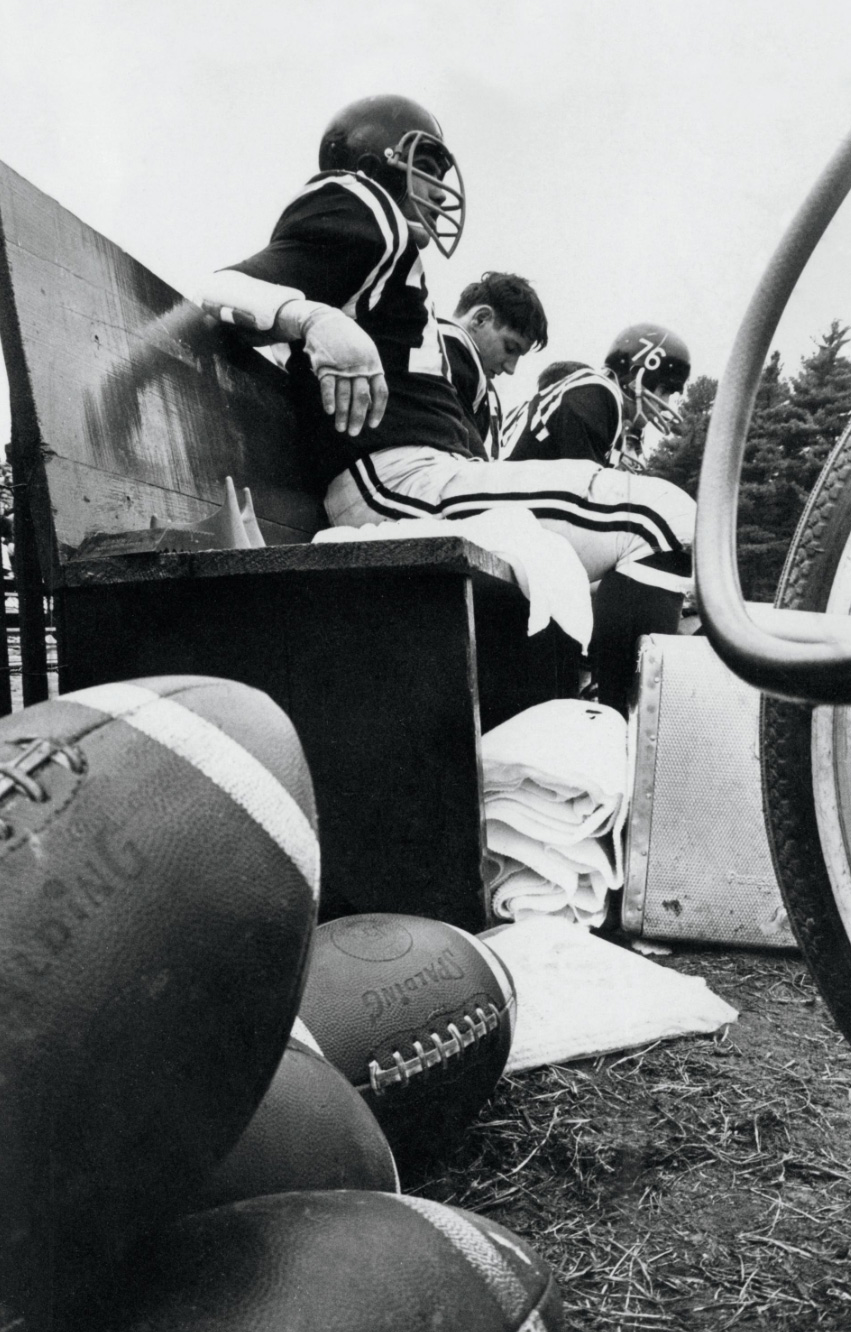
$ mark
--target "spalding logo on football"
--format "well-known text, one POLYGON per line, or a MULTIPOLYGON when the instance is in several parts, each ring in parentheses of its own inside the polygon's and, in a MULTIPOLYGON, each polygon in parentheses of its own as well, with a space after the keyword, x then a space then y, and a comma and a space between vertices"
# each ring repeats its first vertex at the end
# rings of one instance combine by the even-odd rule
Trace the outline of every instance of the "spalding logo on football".
POLYGON ((229 681, 197 677, 161 677, 86 688, 0 720, 0 1155, 0 1297, 21 1302, 96 1263, 124 1236, 171 1211, 237 1140, 265 1092, 281 1058, 300 999, 316 911, 318 859, 313 792, 301 745, 288 718, 264 693, 229 681))
POLYGON ((263 1195, 306 1189, 351 1189, 399 1192, 399 1182, 392 1151, 374 1115, 343 1074, 324 1058, 319 1047, 301 1020, 297 1018, 283 1057, 267 1093, 236 1146, 214 1170, 191 1210, 200 1210, 263 1195))
POLYGON ((524 1239, 484 1217, 417 1197, 343 1190, 323 1192, 299 1192, 261 1198, 189 1216, 161 1237, 161 1243, 135 1263, 118 1308, 110 1317, 84 1319, 85 1332, 316 1332, 437 1332, 562 1332, 562 1300, 549 1265, 524 1239))
POLYGON ((450 924, 413 916, 375 913, 331 921, 318 927, 300 1014, 325 1054, 361 1092, 383 1128, 397 1157, 404 1163, 451 1146, 493 1091, 510 1053, 516 1003, 513 983, 502 961, 481 940, 450 924))

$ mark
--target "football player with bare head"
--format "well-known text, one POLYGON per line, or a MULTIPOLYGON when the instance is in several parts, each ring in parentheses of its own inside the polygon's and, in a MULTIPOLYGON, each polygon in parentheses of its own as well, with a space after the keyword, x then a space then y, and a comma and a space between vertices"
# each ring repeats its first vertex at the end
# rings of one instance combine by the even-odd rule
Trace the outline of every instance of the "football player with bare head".
POLYGON ((485 272, 481 279, 466 286, 460 294, 452 319, 439 320, 449 360, 450 374, 466 416, 492 458, 498 457, 502 415, 499 399, 492 380, 502 374, 513 375, 520 358, 533 349, 544 349, 548 336, 547 319, 540 299, 528 280, 511 273, 485 272))

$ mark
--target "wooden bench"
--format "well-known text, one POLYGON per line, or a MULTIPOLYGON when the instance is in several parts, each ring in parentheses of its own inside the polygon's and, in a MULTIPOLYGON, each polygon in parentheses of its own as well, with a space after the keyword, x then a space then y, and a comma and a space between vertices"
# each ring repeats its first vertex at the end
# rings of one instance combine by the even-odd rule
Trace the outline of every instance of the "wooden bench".
POLYGON ((314 779, 320 824, 323 918, 353 910, 395 910, 437 916, 474 930, 486 925, 480 732, 535 702, 575 691, 577 647, 554 627, 530 640, 526 635, 527 604, 506 564, 456 535, 410 541, 312 545, 311 538, 326 521, 319 496, 307 484, 309 458, 297 437, 285 374, 107 240, 0 163, 0 331, 10 381, 16 553, 26 704, 46 697, 43 597, 53 598, 61 692, 105 681, 166 673, 212 674, 238 679, 265 690, 287 711, 299 732, 314 779), (118 534, 137 533, 142 546, 152 518, 180 529, 217 511, 227 476, 250 490, 266 548, 106 554, 118 534))

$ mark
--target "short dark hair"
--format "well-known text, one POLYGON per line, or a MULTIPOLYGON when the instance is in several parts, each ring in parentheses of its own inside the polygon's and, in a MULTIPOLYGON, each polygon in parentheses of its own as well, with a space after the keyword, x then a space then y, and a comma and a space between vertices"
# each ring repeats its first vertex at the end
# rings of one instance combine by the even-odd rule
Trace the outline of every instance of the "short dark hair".
POLYGON ((576 361, 560 361, 549 364, 540 374, 537 381, 538 390, 542 391, 558 381, 579 370, 591 368, 588 364, 576 361))
POLYGON ((486 272, 478 282, 473 282, 463 289, 454 312, 456 316, 463 315, 476 305, 487 304, 493 308, 497 320, 529 339, 533 347, 543 349, 547 344, 548 329, 546 316, 540 299, 527 279, 514 274, 498 272, 486 272))

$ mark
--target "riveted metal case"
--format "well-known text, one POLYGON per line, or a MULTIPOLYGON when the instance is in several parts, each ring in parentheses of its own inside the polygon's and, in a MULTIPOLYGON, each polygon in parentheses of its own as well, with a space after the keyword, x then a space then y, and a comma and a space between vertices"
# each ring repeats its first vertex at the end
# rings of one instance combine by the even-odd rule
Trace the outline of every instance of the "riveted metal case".
POLYGON ((795 946, 771 860, 763 818, 759 756, 759 692, 732 675, 703 636, 649 635, 640 640, 636 691, 628 726, 632 788, 627 837, 622 926, 629 933, 657 939, 702 941, 736 946, 787 949, 795 946))

